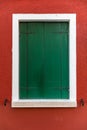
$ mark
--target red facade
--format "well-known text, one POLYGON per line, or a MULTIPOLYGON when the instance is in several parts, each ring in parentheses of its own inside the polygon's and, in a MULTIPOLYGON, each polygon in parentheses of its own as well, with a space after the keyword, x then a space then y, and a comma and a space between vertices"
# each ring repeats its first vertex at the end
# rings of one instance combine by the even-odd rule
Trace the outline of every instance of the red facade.
POLYGON ((74 130, 87 130, 87 0, 66 0, 68 1, 63 0, 57 1, 59 0, 53 0, 55 1, 49 0, 17 0, 13 1, 11 0, 3 1, 5 0, 0 0, 0 130, 16 130, 14 129, 23 130, 74 130), (32 108, 34 109, 28 108, 21 109, 17 108, 11 108, 12 82, 12 14, 15 13, 76 13, 77 17, 77 25, 76 23, 77 31, 76 29, 77 37, 76 36, 77 44, 77 101, 78 105, 77 108, 32 108), (85 104, 83 107, 80 103, 80 99, 83 98, 85 104), (5 107, 4 105, 4 101, 6 97, 9 101, 5 107))

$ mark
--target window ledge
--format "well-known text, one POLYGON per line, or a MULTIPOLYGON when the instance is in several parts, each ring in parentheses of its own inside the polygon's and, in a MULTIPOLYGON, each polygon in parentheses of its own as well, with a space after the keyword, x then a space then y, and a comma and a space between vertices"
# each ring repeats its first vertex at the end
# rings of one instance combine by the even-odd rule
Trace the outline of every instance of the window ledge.
POLYGON ((16 100, 12 102, 12 106, 13 108, 16 107, 25 107, 26 108, 31 107, 29 108, 38 107, 56 107, 54 108, 59 107, 77 107, 77 102, 74 100, 66 100, 68 99, 64 100, 57 100, 53 99, 51 100, 47 99, 49 100, 45 99, 47 100, 39 99, 40 100, 35 100, 31 99, 33 100, 16 100))

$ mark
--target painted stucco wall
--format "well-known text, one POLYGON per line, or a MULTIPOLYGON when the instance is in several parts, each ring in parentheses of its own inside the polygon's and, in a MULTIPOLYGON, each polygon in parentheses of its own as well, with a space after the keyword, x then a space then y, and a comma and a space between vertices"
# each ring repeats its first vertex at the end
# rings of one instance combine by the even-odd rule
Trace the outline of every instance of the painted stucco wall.
POLYGON ((9 0, 0 0, 0 130, 87 130, 87 0, 66 0, 68 1, 62 0, 13 0, 15 1, 9 0), (77 97, 78 107, 76 108, 40 108, 35 109, 35 108, 31 109, 27 108, 28 109, 24 109, 14 108, 16 109, 11 108, 11 98, 12 92, 11 94, 12 88, 12 14, 14 13, 76 13, 77 15, 77 38, 76 36, 77 44, 77 97), (79 102, 82 97, 84 99, 85 105, 82 107, 79 102), (5 107, 4 105, 4 100, 6 97, 9 101, 5 107))

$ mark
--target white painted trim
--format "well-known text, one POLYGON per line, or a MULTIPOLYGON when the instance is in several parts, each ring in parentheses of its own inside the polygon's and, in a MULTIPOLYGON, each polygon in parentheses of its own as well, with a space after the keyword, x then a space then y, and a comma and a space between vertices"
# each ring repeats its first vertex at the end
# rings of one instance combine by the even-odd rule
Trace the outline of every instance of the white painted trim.
POLYGON ((39 99, 40 100, 21 100, 12 102, 12 107, 76 107, 76 102, 75 101, 65 100, 47 100, 49 99, 45 100, 47 99, 43 100, 39 99))
POLYGON ((13 27, 12 44, 12 53, 13 51, 12 58, 12 107, 75 107, 77 106, 76 97, 76 14, 13 14, 13 27), (69 54, 69 65, 70 85, 70 98, 66 100, 57 100, 59 99, 51 100, 23 100, 19 99, 19 22, 21 21, 47 21, 51 22, 53 21, 57 22, 61 21, 69 21, 69 54))

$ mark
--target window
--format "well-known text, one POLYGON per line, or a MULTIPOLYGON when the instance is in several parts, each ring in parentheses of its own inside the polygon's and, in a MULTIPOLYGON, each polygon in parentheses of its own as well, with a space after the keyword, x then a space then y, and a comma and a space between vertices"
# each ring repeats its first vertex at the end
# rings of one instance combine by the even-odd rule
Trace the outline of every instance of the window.
POLYGON ((14 14, 13 17, 13 56, 12 83, 12 107, 76 107, 76 15, 74 14, 14 14))

